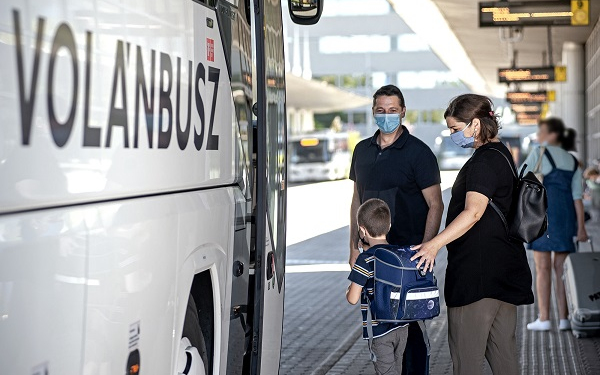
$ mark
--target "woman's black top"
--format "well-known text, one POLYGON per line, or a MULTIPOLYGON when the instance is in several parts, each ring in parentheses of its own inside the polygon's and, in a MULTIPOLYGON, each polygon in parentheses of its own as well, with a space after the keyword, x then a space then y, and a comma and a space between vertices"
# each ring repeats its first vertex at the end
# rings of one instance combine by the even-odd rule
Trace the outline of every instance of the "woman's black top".
MULTIPOLYGON (((448 253, 448 261, 445 284, 445 301, 448 307, 457 307, 467 305, 485 298, 492 298, 516 305, 533 303, 532 278, 523 244, 510 241, 500 218, 489 204, 481 219, 461 237, 447 245, 448 253)), ((497 148, 512 161, 512 156, 506 147, 500 142, 493 142, 479 147, 460 171, 452 189, 452 196, 448 209, 446 225, 450 223, 464 210, 467 192, 472 191, 480 193, 492 199, 506 215, 512 202, 513 192, 516 182, 507 160, 498 152, 490 148, 497 148)))

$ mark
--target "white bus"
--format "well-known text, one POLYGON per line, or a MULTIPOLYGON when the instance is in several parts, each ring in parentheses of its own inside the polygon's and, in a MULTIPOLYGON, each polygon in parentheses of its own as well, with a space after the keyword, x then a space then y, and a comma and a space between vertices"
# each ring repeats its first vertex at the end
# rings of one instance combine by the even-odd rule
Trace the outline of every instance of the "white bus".
POLYGON ((289 139, 289 157, 290 161, 289 168, 289 180, 293 182, 333 180, 347 178, 349 174, 351 163, 351 153, 349 149, 349 134, 346 132, 339 133, 328 131, 325 132, 291 136, 289 139))
MULTIPOLYGON (((281 3, 275 0, 45 0, 3 0, 0 4, 0 260, 0 375, 229 374, 278 374, 283 312, 285 248, 286 151, 285 92, 281 3)), ((297 23, 310 24, 319 20, 323 1, 314 0, 291 17, 297 23)))

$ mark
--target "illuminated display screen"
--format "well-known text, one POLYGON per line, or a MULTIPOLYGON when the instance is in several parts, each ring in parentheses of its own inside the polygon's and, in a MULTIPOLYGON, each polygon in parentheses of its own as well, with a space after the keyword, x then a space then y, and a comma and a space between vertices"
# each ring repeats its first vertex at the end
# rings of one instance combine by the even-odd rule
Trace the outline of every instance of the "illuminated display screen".
POLYGON ((500 83, 519 82, 543 82, 566 81, 566 67, 562 66, 557 66, 555 67, 518 68, 498 69, 498 76, 500 83))
POLYGON ((587 26, 589 23, 589 0, 547 0, 543 1, 513 1, 479 2, 479 23, 480 27, 520 26, 587 26))
POLYGON ((555 100, 555 91, 542 91, 538 92, 507 92, 506 97, 507 102, 512 104, 529 103, 539 103, 550 102, 555 100))
POLYGON ((541 113, 517 113, 516 116, 517 123, 521 125, 537 125, 541 117, 541 113))
POLYGON ((512 104, 511 107, 512 110, 517 113, 536 113, 541 112, 542 108, 541 104, 530 103, 528 104, 512 104))

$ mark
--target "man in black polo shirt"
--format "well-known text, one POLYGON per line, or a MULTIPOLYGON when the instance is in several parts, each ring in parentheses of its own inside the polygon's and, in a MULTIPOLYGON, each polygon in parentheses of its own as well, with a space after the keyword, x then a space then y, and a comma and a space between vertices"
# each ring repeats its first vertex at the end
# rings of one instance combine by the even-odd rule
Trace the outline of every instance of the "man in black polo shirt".
POLYGON ((379 128, 373 136, 360 142, 354 150, 350 174, 350 179, 354 181, 354 191, 351 208, 350 233, 350 252, 349 263, 353 266, 358 254, 357 241, 362 235, 358 233, 356 214, 359 206, 365 201, 371 198, 378 198, 388 203, 392 216, 392 225, 388 237, 388 242, 397 245, 413 245, 425 242, 434 237, 439 231, 443 209, 440 182, 440 174, 435 155, 427 145, 409 133, 401 123, 406 111, 404 96, 394 84, 381 87, 374 95, 373 110, 376 124, 379 128))

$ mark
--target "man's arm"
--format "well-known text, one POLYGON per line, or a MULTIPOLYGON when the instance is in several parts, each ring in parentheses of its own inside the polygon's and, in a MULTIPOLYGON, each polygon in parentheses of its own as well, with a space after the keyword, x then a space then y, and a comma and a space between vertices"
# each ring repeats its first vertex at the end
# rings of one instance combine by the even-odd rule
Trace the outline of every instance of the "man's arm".
POLYGON ((357 217, 357 212, 360 205, 360 200, 357 185, 358 184, 354 183, 354 190, 351 204, 350 219, 350 229, 349 250, 350 248, 349 263, 352 268, 359 254, 357 247, 358 232, 357 217))
POLYGON ((440 228, 442 215, 443 214, 444 206, 442 199, 441 188, 440 184, 436 184, 422 190, 422 193, 429 208, 424 234, 423 242, 426 242, 430 240, 438 234, 440 228))

